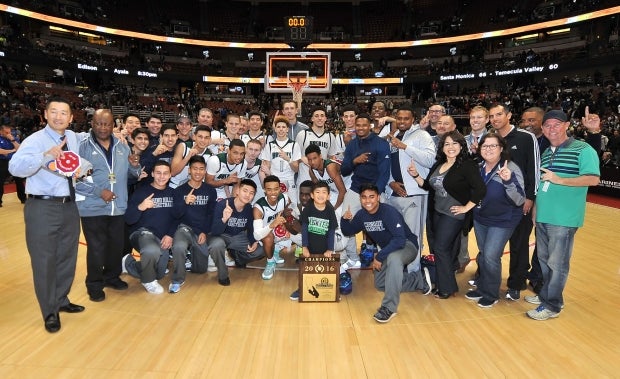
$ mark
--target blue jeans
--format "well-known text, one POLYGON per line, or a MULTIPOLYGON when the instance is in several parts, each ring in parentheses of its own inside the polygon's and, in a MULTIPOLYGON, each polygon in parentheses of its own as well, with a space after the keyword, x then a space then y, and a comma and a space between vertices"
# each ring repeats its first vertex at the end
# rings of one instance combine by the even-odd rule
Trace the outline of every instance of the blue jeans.
POLYGON ((501 260, 504 249, 515 228, 506 228, 484 225, 474 220, 474 230, 480 254, 478 258, 478 262, 480 273, 477 283, 477 290, 485 299, 493 301, 499 299, 499 291, 501 283, 501 279, 502 267, 501 260))
POLYGON ((562 293, 566 283, 567 279, 574 242, 574 236, 578 228, 560 226, 543 223, 536 223, 536 241, 538 253, 538 257, 543 277, 543 285, 539 297, 544 307, 554 312, 560 312, 562 306, 564 302, 562 293))

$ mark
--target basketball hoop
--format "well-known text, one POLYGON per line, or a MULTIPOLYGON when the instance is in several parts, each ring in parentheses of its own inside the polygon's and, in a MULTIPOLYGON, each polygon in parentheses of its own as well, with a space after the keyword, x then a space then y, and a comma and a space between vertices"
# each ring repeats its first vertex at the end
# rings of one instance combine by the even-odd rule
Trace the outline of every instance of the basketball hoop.
POLYGON ((295 101, 297 105, 297 110, 301 111, 303 96, 304 89, 309 87, 309 85, 307 77, 305 78, 298 76, 289 76, 289 79, 287 83, 287 87, 291 88, 293 96, 293 101, 295 101))

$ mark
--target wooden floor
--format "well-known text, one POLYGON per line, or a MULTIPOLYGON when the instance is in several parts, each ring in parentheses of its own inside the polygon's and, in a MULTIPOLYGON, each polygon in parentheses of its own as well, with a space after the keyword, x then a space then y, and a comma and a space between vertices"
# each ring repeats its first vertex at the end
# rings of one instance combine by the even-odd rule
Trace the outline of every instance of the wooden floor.
MULTIPOLYGON (((339 303, 317 304, 291 302, 287 297, 296 287, 296 271, 279 270, 271 281, 263 281, 257 269, 237 269, 231 272, 231 287, 219 287, 214 273, 203 275, 189 274, 186 284, 178 294, 149 295, 134 278, 125 277, 131 287, 126 291, 106 290, 107 299, 100 303, 89 302, 83 282, 85 277, 85 245, 80 247, 77 273, 70 299, 88 308, 82 314, 61 314, 62 330, 53 336, 44 330, 33 290, 31 271, 23 235, 22 208, 14 194, 7 194, 0 213, 0 378, 343 378, 484 377, 539 378, 576 377, 587 378, 620 377, 620 253, 618 233, 620 210, 592 204, 588 205, 586 225, 577 234, 570 275, 565 293, 566 306, 559 318, 543 322, 531 320, 523 314, 534 306, 523 302, 501 301, 491 309, 481 309, 463 296, 468 288, 467 281, 475 269, 473 264, 458 278, 461 291, 458 297, 441 301, 418 293, 403 294, 397 316, 388 324, 379 324, 371 318, 383 297, 372 285, 372 272, 365 270, 353 272, 354 291, 339 303)), ((469 251, 477 251, 472 237, 469 251)), ((504 256, 504 275, 509 260, 504 256)), ((161 283, 167 288, 168 281, 166 277, 161 283)))

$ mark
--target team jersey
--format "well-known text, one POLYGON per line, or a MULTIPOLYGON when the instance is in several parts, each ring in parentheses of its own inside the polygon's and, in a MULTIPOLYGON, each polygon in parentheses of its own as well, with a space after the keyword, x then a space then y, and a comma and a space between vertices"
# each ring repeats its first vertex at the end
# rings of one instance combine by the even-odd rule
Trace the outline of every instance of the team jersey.
POLYGON ((256 159, 255 164, 250 168, 249 168, 246 160, 246 165, 245 178, 251 180, 255 183, 257 187, 253 203, 258 199, 264 196, 264 192, 259 174, 262 162, 261 159, 256 159))
MULTIPOLYGON (((318 180, 318 181, 327 183, 329 187, 330 191, 330 202, 335 206, 339 193, 339 192, 334 180, 330 177, 328 172, 327 167, 332 164, 339 164, 329 159, 324 159, 324 167, 322 173, 317 170, 313 169, 312 170, 313 173, 318 180)), ((350 176, 346 178, 342 178, 346 189, 349 188, 351 183, 351 179, 350 176)))
POLYGON ((267 161, 271 162, 271 174, 278 176, 282 180, 290 180, 294 178, 295 172, 290 166, 289 162, 280 157, 279 152, 282 151, 293 161, 301 160, 301 152, 300 145, 296 142, 289 139, 284 141, 275 140, 271 141, 266 145, 261 154, 261 160, 267 161))
POLYGON ((270 205, 265 197, 259 198, 253 206, 258 209, 262 212, 263 216, 262 220, 264 225, 271 223, 277 216, 281 212, 282 212, 288 203, 288 199, 286 195, 280 194, 278 197, 275 205, 270 205))
MULTIPOLYGON (((240 179, 244 178, 246 174, 246 161, 242 160, 240 164, 229 164, 227 161, 227 153, 222 153, 210 156, 207 161, 207 174, 215 176, 215 180, 220 180, 228 178, 233 173, 237 173, 237 177, 240 179)), ((233 187, 229 185, 216 187, 217 199, 227 198, 226 189, 228 186, 229 194, 233 187)))
MULTIPOLYGON (((186 164, 181 171, 170 179, 170 184, 169 184, 171 188, 176 188, 187 182, 189 179, 189 164, 186 164)), ((204 157, 206 161, 212 154, 209 148, 207 146, 203 151, 196 154, 204 157)), ((185 158, 189 152, 192 146, 188 146, 188 143, 183 143, 184 149, 182 158, 185 158)))
POLYGON ((267 139, 263 131, 262 131, 255 137, 253 137, 247 132, 241 135, 240 138, 244 143, 247 146, 248 141, 254 140, 258 141, 262 143, 267 139))
POLYGON ((213 130, 211 133, 211 139, 214 140, 219 139, 223 139, 225 143, 221 144, 213 144, 209 145, 209 149, 210 149, 213 155, 218 154, 225 152, 227 152, 230 144, 230 140, 226 134, 219 131, 213 130))

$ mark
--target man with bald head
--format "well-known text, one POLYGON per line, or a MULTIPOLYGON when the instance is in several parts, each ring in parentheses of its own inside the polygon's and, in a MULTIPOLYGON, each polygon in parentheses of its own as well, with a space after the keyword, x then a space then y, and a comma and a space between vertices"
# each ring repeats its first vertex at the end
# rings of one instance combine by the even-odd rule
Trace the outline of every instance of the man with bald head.
POLYGON ((76 197, 82 228, 87 244, 87 266, 86 287, 91 301, 99 302, 105 299, 104 286, 123 291, 128 287, 127 283, 120 279, 122 254, 124 246, 124 239, 118 237, 124 235, 124 214, 127 206, 128 194, 127 181, 129 177, 138 178, 140 171, 139 155, 132 155, 127 144, 121 141, 113 135, 114 120, 110 109, 97 109, 94 114, 91 123, 92 129, 87 138, 81 141, 79 148, 79 155, 88 158, 92 165, 92 172, 76 185, 76 193, 83 196, 76 197))
POLYGON ((432 136, 434 142, 437 150, 439 141, 443 135, 447 133, 456 129, 456 125, 454 120, 452 116, 444 115, 439 117, 437 121, 434 125, 436 134, 432 136))

